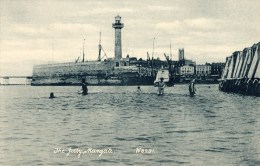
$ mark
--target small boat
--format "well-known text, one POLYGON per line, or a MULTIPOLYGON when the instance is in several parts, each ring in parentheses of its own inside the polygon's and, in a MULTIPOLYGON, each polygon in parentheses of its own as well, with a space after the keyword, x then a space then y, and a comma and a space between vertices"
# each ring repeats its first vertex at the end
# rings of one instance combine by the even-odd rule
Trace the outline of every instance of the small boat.
POLYGON ((159 84, 161 78, 163 78, 163 82, 166 84, 168 84, 170 80, 170 75, 168 69, 159 69, 157 73, 156 78, 154 82, 154 86, 157 87, 158 87, 158 83, 159 84))

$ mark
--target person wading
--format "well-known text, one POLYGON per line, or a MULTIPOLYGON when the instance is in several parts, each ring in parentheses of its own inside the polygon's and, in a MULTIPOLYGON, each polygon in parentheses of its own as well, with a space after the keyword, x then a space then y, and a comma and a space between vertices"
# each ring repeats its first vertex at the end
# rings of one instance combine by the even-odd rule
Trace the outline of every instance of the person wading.
POLYGON ((85 79, 82 79, 82 95, 87 95, 88 93, 87 83, 86 83, 85 79))
POLYGON ((163 95, 164 93, 165 83, 163 82, 164 78, 160 78, 160 80, 158 84, 158 95, 163 95))
POLYGON ((189 90, 190 96, 194 96, 196 90, 195 87, 195 79, 194 79, 190 82, 189 86, 189 90))

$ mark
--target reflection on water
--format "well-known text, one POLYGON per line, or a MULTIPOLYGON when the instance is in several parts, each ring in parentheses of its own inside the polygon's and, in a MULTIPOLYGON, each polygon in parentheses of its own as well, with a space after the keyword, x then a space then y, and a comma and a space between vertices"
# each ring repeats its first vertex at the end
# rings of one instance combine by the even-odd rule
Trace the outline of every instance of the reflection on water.
POLYGON ((4 86, 0 87, 1 94, 0 99, 1 104, 0 109, 0 165, 160 165, 260 165, 260 123, 259 98, 219 92, 217 85, 211 85, 211 89, 206 85, 197 85, 197 94, 193 97, 189 96, 187 85, 177 85, 173 87, 168 87, 164 96, 156 96, 156 88, 147 86, 142 88, 142 94, 136 93, 137 87, 89 87, 90 95, 84 96, 76 94, 80 87, 41 87, 19 86, 4 86), (90 148, 97 149, 113 149, 113 154, 103 154, 100 158, 98 154, 92 153, 82 154, 79 159, 76 154, 65 155, 69 148, 83 150, 90 148), (136 148, 145 148, 154 150, 154 153, 136 154, 136 148), (55 148, 63 149, 65 153, 54 153, 55 148), (56 98, 49 99, 50 92, 54 92, 56 98))

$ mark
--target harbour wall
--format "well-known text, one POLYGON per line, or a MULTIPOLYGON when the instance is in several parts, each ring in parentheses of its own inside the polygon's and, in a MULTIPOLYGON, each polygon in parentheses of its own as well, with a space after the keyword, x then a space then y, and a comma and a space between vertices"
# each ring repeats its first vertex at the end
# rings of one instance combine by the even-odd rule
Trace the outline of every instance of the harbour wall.
POLYGON ((146 85, 150 85, 154 79, 151 75, 151 69, 142 67, 132 66, 125 66, 115 67, 115 61, 102 61, 100 62, 96 62, 74 63, 63 63, 42 65, 38 65, 34 66, 33 71, 33 75, 31 85, 35 86, 46 85, 81 85, 82 78, 85 78, 89 85, 135 85, 139 84, 146 85))
POLYGON ((86 62, 84 63, 60 63, 56 64, 38 65, 34 66, 33 71, 33 78, 40 77, 50 77, 69 76, 75 76, 92 75, 96 75, 96 74, 105 72, 111 70, 113 67, 113 63, 111 62, 86 62))
MULTIPOLYGON (((112 62, 87 62, 83 63, 59 63, 55 64, 39 65, 35 65, 33 69, 33 75, 31 84, 34 85, 73 85, 80 84, 82 79, 83 78, 87 79, 88 82, 92 84, 96 84, 98 81, 98 77, 102 78, 102 76, 104 77, 108 72, 112 70, 113 66, 112 62)), ((115 80, 112 81, 115 82, 115 80)))

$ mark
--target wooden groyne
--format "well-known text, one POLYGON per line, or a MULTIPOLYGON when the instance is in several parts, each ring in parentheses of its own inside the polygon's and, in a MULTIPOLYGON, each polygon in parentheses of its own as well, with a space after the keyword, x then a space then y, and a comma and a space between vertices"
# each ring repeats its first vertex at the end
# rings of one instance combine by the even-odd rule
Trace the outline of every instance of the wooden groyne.
POLYGON ((244 50, 235 52, 230 56, 226 58, 226 62, 225 67, 223 71, 222 76, 219 83, 219 88, 221 91, 239 93, 246 95, 251 95, 260 96, 260 67, 259 63, 260 59, 260 42, 252 46, 244 49, 244 50))

